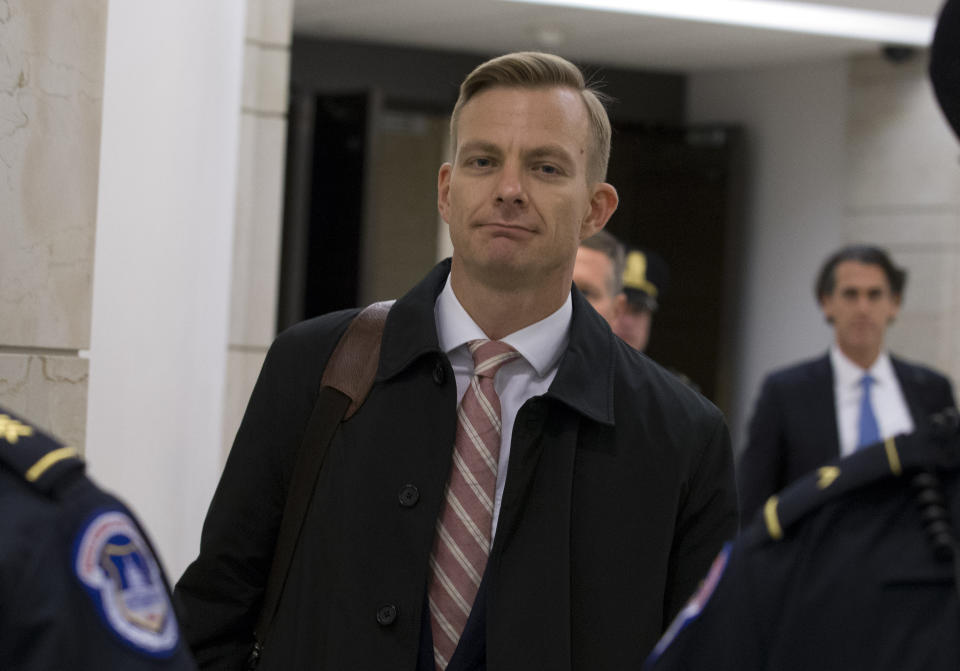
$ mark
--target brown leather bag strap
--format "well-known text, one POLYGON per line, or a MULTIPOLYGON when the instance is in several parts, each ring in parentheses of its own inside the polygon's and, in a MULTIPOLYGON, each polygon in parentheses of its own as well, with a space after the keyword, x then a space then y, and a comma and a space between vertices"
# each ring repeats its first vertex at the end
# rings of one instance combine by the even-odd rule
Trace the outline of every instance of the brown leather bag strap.
POLYGON ((247 669, 256 669, 284 588, 290 565, 303 526, 303 522, 329 445, 340 423, 352 416, 365 400, 373 384, 378 364, 381 340, 387 316, 393 302, 380 302, 368 306, 355 317, 339 341, 324 370, 320 390, 297 453, 297 457, 289 488, 261 610, 255 630, 255 643, 247 662, 247 669))
POLYGON ((370 304, 353 320, 338 344, 326 366, 320 385, 336 389, 350 398, 351 402, 343 419, 349 419, 363 403, 373 383, 378 365, 382 336, 387 315, 392 305, 392 300, 370 304))

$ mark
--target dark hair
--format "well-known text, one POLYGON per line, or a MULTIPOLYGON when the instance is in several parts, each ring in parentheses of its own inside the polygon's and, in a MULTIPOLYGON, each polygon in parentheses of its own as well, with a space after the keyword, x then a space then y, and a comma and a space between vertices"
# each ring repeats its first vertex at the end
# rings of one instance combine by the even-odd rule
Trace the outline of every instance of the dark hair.
POLYGON ((614 297, 621 293, 623 286, 623 274, 625 266, 625 249, 623 244, 614 236, 603 229, 591 236, 586 238, 580 242, 580 246, 604 253, 610 260, 612 265, 610 277, 606 280, 610 296, 614 297))
POLYGON ((894 265, 887 252, 877 246, 863 245, 848 245, 835 252, 824 262, 817 279, 815 286, 815 294, 818 301, 833 293, 836 284, 835 271, 837 265, 845 261, 854 261, 864 264, 878 266, 884 271, 892 294, 898 297, 902 296, 906 281, 906 271, 894 265))

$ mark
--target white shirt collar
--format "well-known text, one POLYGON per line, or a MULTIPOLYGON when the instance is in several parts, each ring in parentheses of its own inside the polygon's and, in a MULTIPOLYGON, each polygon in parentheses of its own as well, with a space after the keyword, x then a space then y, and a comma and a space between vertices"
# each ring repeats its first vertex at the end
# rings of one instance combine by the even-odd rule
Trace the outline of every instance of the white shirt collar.
MULTIPOLYGON (((572 300, 569 293, 564 303, 557 311, 537 322, 512 333, 500 339, 515 348, 536 371, 539 376, 544 376, 554 368, 567 345, 572 314, 572 300)), ((447 354, 472 340, 488 338, 465 310, 453 291, 449 275, 435 305, 435 317, 440 348, 447 354)))
POLYGON ((835 378, 835 384, 837 388, 846 390, 859 389, 862 377, 865 373, 869 373, 878 385, 896 384, 896 378, 889 355, 885 350, 881 352, 877 359, 869 369, 864 370, 845 355, 835 343, 830 347, 830 356, 835 378))

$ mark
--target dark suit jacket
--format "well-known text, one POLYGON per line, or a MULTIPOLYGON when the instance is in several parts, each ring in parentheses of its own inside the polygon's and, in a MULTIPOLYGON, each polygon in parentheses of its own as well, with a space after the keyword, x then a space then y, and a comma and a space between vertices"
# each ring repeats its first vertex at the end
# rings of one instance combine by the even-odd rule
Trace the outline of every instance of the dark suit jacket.
MULTIPOLYGON (((735 533, 737 516, 728 433, 719 411, 664 370, 617 339, 580 294, 574 290, 570 340, 548 393, 528 400, 517 414, 498 528, 486 573, 486 668, 493 670, 538 669, 620 670, 638 668, 664 628, 693 591, 722 544, 735 533)), ((437 341, 433 305, 450 268, 445 261, 393 306, 386 324, 376 381, 363 407, 336 433, 318 482, 261 669, 414 669, 417 662, 430 552, 454 446, 456 390, 453 372, 437 341)), ((233 668, 248 652, 297 445, 315 398, 326 359, 355 310, 309 320, 281 334, 269 352, 204 525, 200 554, 177 585, 185 634, 203 667, 233 668)))
MULTIPOLYGON (((807 473, 841 455, 835 408, 834 377, 829 355, 824 356, 771 373, 763 383, 749 427, 748 443, 739 461, 737 474, 742 520, 746 526, 770 496, 807 473)), ((909 363, 891 355, 894 370, 910 410, 915 426, 922 426, 931 414, 955 405, 951 384, 944 376, 928 368, 909 363)))

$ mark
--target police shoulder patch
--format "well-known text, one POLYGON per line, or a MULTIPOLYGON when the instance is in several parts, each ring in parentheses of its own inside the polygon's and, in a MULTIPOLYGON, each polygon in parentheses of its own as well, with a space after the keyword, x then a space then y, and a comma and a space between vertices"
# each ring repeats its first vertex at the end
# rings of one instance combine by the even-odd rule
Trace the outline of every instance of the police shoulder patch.
POLYGON ((76 537, 73 553, 73 565, 75 573, 91 599, 99 615, 109 629, 125 643, 137 651, 153 657, 169 657, 177 647, 179 636, 177 624, 159 565, 135 523, 127 513, 119 510, 100 511, 84 525, 76 537))
POLYGON ((648 665, 660 657, 682 631, 701 614, 707 603, 714 592, 727 566, 728 561, 733 548, 733 541, 727 541, 714 560, 706 576, 701 583, 697 591, 690 599, 684 608, 680 611, 655 647, 647 662, 648 665))

